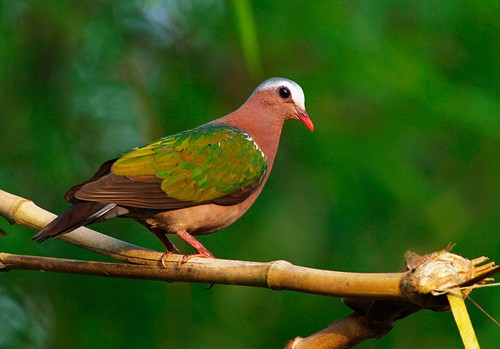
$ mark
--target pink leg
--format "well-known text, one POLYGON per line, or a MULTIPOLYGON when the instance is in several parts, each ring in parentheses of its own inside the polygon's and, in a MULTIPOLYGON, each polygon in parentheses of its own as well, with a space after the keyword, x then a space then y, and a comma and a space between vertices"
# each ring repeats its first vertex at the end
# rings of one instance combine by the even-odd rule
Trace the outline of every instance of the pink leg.
POLYGON ((184 229, 183 231, 179 231, 178 230, 177 235, 196 250, 197 254, 186 255, 182 258, 181 263, 183 263, 187 262, 190 258, 194 257, 213 258, 214 258, 213 254, 206 248, 193 236, 186 231, 184 229))

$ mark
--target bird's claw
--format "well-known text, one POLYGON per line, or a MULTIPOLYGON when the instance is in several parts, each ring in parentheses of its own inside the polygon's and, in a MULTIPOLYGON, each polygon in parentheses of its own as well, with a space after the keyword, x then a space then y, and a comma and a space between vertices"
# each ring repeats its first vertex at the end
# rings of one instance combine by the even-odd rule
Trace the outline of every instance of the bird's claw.
POLYGON ((203 258, 215 258, 211 252, 207 250, 200 250, 202 251, 198 251, 198 253, 185 255, 180 259, 178 263, 178 267, 179 267, 183 264, 189 261, 189 259, 196 257, 203 258))
POLYGON ((161 263, 164 268, 167 268, 167 265, 168 257, 174 253, 170 251, 166 251, 161 257, 161 263))
MULTIPOLYGON (((178 262, 178 267, 187 262, 192 258, 198 257, 199 258, 215 258, 211 252, 207 250, 205 251, 198 251, 198 253, 193 254, 183 255, 181 259, 178 262)), ((168 258, 173 254, 177 254, 175 253, 170 251, 166 251, 161 257, 161 265, 165 268, 169 267, 168 266, 168 258)))

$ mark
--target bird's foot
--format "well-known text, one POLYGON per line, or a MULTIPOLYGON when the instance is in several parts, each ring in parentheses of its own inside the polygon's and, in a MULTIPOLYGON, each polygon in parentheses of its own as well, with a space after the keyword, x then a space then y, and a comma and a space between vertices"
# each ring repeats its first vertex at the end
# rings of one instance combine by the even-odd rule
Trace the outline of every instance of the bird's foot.
MULTIPOLYGON (((178 267, 179 267, 183 264, 189 261, 189 259, 197 257, 202 258, 216 258, 207 250, 203 253, 199 253, 184 255, 182 257, 178 262, 178 267)), ((164 268, 168 268, 168 259, 171 255, 179 253, 177 253, 169 251, 166 251, 161 257, 161 263, 164 268)))
POLYGON ((205 248, 204 248, 197 251, 199 253, 184 255, 180 261, 179 260, 178 266, 180 266, 188 261, 190 261, 188 260, 195 257, 204 258, 215 258, 211 252, 205 248))
POLYGON ((175 253, 171 251, 166 251, 161 257, 161 263, 164 268, 167 268, 167 265, 168 257, 171 255, 175 253))
POLYGON ((178 231, 177 235, 195 249, 196 249, 197 253, 195 254, 184 255, 179 262, 179 266, 185 263, 190 259, 194 257, 209 258, 215 258, 211 252, 206 248, 193 236, 186 231, 178 231))

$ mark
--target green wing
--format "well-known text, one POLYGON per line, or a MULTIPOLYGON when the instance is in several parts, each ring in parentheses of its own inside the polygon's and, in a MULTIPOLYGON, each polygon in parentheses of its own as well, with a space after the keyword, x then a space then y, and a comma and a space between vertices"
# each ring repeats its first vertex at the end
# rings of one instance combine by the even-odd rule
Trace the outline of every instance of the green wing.
POLYGON ((169 136, 147 146, 132 151, 124 155, 115 162, 111 169, 112 174, 119 176, 124 176, 137 182, 143 181, 148 182, 152 177, 161 180, 160 189, 170 198, 177 200, 198 203, 209 201, 220 198, 240 190, 253 191, 263 180, 267 171, 267 161, 264 154, 248 134, 242 130, 234 127, 218 124, 210 124, 169 136))

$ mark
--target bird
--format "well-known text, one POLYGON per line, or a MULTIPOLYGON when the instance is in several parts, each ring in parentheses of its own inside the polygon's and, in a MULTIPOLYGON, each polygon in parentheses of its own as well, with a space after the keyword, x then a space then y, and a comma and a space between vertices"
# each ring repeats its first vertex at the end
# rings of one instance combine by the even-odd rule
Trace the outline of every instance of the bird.
POLYGON ((192 257, 214 258, 214 255, 194 237, 215 232, 228 226, 241 217, 252 205, 260 194, 273 166, 283 125, 286 120, 300 120, 312 133, 314 125, 305 109, 305 98, 302 88, 292 80, 274 77, 261 83, 238 109, 224 116, 192 129, 164 137, 155 142, 132 150, 117 158, 104 162, 89 180, 69 188, 64 199, 72 205, 31 238, 39 243, 72 231, 79 227, 117 217, 129 217, 148 228, 165 246, 167 254, 180 252, 167 236, 174 233, 197 251, 193 254, 185 254, 182 260, 186 261, 192 257))

